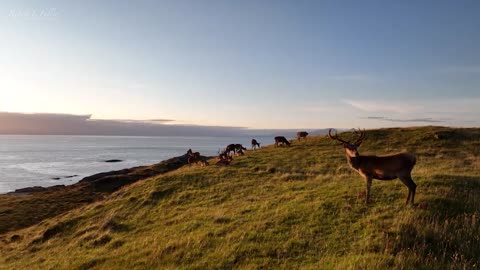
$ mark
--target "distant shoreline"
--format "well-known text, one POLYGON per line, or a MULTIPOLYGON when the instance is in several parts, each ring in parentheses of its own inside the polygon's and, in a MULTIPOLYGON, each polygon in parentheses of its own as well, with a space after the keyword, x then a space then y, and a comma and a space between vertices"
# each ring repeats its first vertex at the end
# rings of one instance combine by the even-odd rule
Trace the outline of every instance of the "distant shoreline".
POLYGON ((108 184, 114 187, 119 187, 125 185, 121 183, 113 183, 111 182, 120 179, 127 179, 133 182, 153 176, 156 173, 139 173, 134 177, 131 176, 132 173, 150 168, 154 168, 157 166, 165 166, 169 167, 168 171, 177 166, 180 167, 187 164, 187 157, 185 153, 184 155, 166 159, 154 164, 149 165, 132 167, 123 169, 98 173, 87 176, 78 181, 78 182, 66 185, 64 184, 45 187, 41 186, 33 186, 17 189, 13 191, 5 193, 0 193, 0 195, 26 195, 34 193, 40 193, 54 191, 59 191, 73 187, 82 185, 86 183, 98 183, 100 181, 109 182, 108 184), (172 163, 176 165, 171 168, 172 163))

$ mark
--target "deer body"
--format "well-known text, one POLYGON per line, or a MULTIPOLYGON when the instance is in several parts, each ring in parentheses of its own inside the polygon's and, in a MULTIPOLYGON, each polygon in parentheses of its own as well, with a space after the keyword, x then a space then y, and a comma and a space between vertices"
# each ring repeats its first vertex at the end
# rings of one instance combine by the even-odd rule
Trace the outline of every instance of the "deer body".
POLYGON ((252 139, 251 141, 252 149, 255 150, 256 148, 260 148, 260 144, 256 139, 252 139))
POLYGON ((187 152, 187 160, 189 165, 200 162, 201 165, 203 166, 207 166, 209 165, 207 159, 204 157, 202 158, 199 152, 193 152, 190 148, 187 152))
POLYGON ((309 133, 305 131, 299 131, 301 132, 297 132, 297 138, 299 141, 303 138, 304 139, 306 139, 309 133))
POLYGON ((357 149, 363 141, 365 135, 363 131, 355 143, 351 143, 340 138, 336 134, 331 136, 331 129, 328 134, 330 138, 338 141, 342 143, 346 153, 347 161, 350 167, 359 173, 366 180, 366 203, 368 203, 370 196, 370 192, 372 181, 373 179, 389 181, 399 178, 407 187, 409 191, 406 203, 410 203, 413 205, 417 185, 414 182, 411 176, 411 172, 416 163, 416 157, 409 153, 401 153, 377 156, 373 155, 366 156, 360 155, 357 149))
POLYGON ((285 145, 290 146, 290 142, 283 136, 277 136, 273 139, 275 140, 275 145, 276 147, 280 145, 285 145))
POLYGON ((379 156, 365 156, 351 157, 347 155, 347 160, 351 168, 355 170, 364 177, 370 177, 379 180, 393 180, 410 174, 416 162, 416 157, 408 153, 397 153, 399 154, 394 154, 379 156))

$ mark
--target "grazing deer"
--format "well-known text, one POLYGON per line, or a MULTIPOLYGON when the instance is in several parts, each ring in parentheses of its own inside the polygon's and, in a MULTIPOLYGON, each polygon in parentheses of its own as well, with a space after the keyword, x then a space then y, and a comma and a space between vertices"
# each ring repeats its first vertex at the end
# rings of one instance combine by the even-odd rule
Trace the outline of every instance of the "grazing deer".
POLYGON ((188 156, 187 160, 189 165, 190 165, 193 163, 195 163, 200 162, 202 166, 206 166, 208 165, 208 161, 205 160, 207 159, 202 159, 199 152, 193 152, 190 148, 187 152, 187 156, 188 156))
POLYGON ((226 152, 229 156, 231 151, 232 153, 233 151, 233 155, 236 151, 235 152, 236 147, 235 144, 229 144, 225 149, 225 154, 226 152))
POLYGON ((408 188, 409 192, 407 197, 406 204, 410 203, 413 205, 417 185, 414 182, 411 176, 411 172, 416 163, 416 159, 415 156, 409 153, 402 153, 378 156, 366 156, 360 155, 357 149, 361 144, 365 136, 365 131, 355 131, 355 133, 360 135, 354 143, 341 139, 337 134, 333 135, 331 133, 332 129, 330 129, 328 135, 332 139, 341 142, 345 150, 348 163, 352 169, 358 172, 366 181, 366 204, 369 201, 372 179, 383 180, 392 180, 399 178, 408 188))
POLYGON ((246 151, 247 149, 245 146, 244 148, 242 144, 235 144, 235 152, 238 153, 242 153, 243 155, 243 151, 246 151))
POLYGON ((187 152, 187 155, 190 157, 200 157, 200 153, 198 152, 193 152, 190 148, 187 152))
POLYGON ((241 149, 237 150, 235 155, 237 156, 241 156, 245 154, 244 149, 245 148, 239 148, 241 149))
POLYGON ((275 145, 276 147, 280 145, 285 145, 290 146, 290 142, 283 136, 278 136, 274 138, 275 140, 275 145))
POLYGON ((260 148, 260 144, 259 141, 258 143, 256 139, 252 139, 251 141, 252 149, 255 150, 256 148, 260 148))
POLYGON ((226 150, 222 152, 219 152, 219 157, 218 155, 219 160, 216 164, 216 165, 221 166, 225 166, 229 165, 232 160, 233 160, 232 158, 226 150))
POLYGON ((297 138, 299 142, 302 138, 304 139, 307 139, 307 137, 309 133, 305 131, 299 131, 301 132, 297 132, 297 138))
POLYGON ((232 151, 233 153, 234 154, 243 153, 242 149, 243 150, 247 150, 246 148, 241 145, 243 144, 229 144, 225 149, 225 150, 229 155, 232 151))
POLYGON ((224 151, 222 152, 220 152, 218 157, 219 157, 220 160, 224 160, 231 161, 234 159, 227 153, 229 152, 224 151))

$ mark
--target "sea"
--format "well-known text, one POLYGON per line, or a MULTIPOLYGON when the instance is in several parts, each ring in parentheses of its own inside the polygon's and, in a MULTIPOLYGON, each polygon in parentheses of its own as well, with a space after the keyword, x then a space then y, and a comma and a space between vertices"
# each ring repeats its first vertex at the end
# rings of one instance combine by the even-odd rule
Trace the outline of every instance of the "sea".
MULTIPOLYGON (((252 137, 137 137, 111 136, 71 136, 49 135, 0 135, 0 193, 7 193, 22 188, 36 186, 46 187, 56 185, 68 185, 73 184, 85 177, 98 173, 138 166, 154 164, 166 159, 185 154, 189 148, 206 156, 211 156, 215 155, 229 144, 234 143, 239 143, 250 149, 250 142, 252 137), (114 159, 122 160, 121 162, 109 163, 104 161, 114 159)), ((273 144, 273 137, 255 137, 262 145, 273 144)))

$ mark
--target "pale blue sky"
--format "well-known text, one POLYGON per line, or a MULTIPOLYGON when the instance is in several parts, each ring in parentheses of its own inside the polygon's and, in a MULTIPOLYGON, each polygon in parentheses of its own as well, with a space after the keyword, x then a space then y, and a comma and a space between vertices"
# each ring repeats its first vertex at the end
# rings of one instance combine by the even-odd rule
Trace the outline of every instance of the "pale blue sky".
POLYGON ((0 5, 0 111, 90 114, 99 119, 171 119, 177 123, 268 128, 374 127, 425 125, 480 126, 480 1, 262 1, 188 1, 3 1, 0 5))

